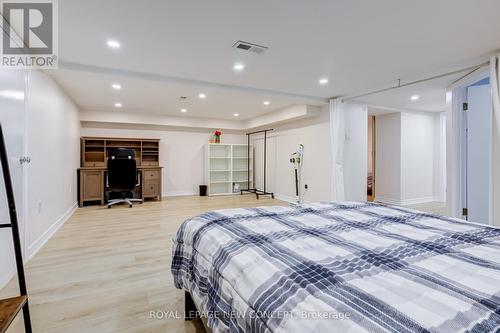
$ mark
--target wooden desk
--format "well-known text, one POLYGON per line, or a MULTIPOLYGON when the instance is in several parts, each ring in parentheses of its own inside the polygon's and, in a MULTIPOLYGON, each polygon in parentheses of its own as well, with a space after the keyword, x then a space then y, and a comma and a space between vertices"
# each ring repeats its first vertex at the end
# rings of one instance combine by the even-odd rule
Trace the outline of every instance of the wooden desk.
POLYGON ((85 202, 100 202, 101 206, 105 204, 106 196, 106 176, 107 170, 106 163, 109 149, 119 147, 134 149, 136 153, 137 169, 139 173, 140 185, 139 191, 141 199, 154 198, 161 200, 162 190, 162 168, 159 164, 159 139, 137 139, 115 138, 87 137, 81 137, 81 167, 77 170, 78 184, 78 200, 80 208, 85 202))
MULTIPOLYGON (((101 205, 105 205, 106 187, 106 176, 107 168, 83 167, 78 169, 79 205, 81 208, 85 202, 95 202, 99 201, 101 205)), ((137 169, 139 173, 141 199, 154 198, 161 200, 162 186, 162 167, 138 167, 137 169)))

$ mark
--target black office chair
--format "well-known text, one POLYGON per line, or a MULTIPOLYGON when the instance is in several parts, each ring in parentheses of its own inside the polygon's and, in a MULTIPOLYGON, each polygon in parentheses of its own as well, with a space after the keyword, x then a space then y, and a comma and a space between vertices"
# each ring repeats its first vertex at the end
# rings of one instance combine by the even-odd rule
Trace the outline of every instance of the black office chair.
POLYGON ((107 174, 108 185, 111 192, 120 193, 120 199, 112 199, 108 201, 107 206, 109 209, 113 205, 120 203, 126 203, 132 208, 132 202, 142 202, 142 199, 132 199, 132 192, 136 185, 137 175, 137 170, 135 156, 135 152, 133 149, 121 148, 113 148, 108 151, 107 174))

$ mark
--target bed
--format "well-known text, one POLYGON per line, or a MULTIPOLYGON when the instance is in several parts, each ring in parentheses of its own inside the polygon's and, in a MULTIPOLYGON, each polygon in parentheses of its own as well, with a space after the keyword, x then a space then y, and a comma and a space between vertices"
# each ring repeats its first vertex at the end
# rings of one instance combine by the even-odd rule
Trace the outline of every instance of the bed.
POLYGON ((300 206, 229 209, 209 212, 184 221, 174 238, 172 268, 175 286, 186 291, 206 320, 213 332, 486 332, 494 332, 500 329, 500 229, 473 224, 463 221, 395 207, 371 203, 344 202, 340 203, 317 203, 300 206))

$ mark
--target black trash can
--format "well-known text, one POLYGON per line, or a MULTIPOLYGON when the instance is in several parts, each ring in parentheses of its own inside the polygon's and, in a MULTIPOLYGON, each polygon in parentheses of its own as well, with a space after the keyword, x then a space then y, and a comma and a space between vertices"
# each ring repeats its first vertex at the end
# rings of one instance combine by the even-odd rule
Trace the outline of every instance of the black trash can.
POLYGON ((199 195, 202 196, 207 196, 207 185, 199 185, 199 195))

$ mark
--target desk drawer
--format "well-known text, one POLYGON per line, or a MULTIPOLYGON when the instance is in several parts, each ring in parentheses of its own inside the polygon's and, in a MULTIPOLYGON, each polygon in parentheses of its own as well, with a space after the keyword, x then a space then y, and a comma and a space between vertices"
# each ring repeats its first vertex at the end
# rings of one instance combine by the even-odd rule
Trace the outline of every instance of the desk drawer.
POLYGON ((83 166, 86 167, 105 167, 106 165, 106 163, 104 162, 92 162, 86 161, 83 166))
POLYGON ((160 191, 160 186, 159 179, 157 180, 145 180, 143 186, 143 195, 144 197, 161 196, 160 191))
POLYGON ((160 170, 144 170, 143 173, 144 173, 144 177, 145 181, 150 180, 159 180, 160 178, 160 170))
POLYGON ((102 204, 104 200, 104 172, 96 170, 79 170, 79 203, 81 207, 84 202, 91 201, 101 201, 102 204))

